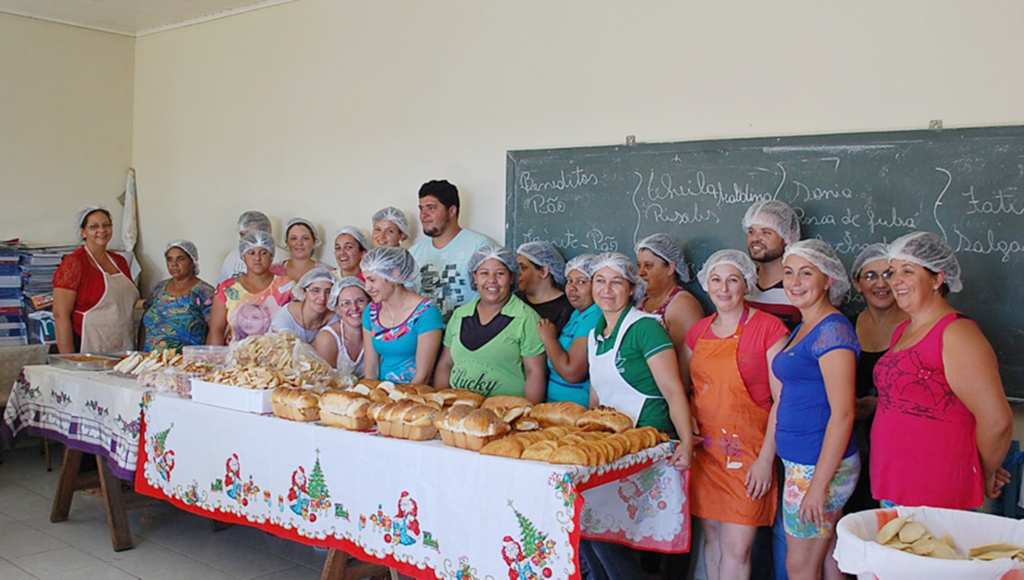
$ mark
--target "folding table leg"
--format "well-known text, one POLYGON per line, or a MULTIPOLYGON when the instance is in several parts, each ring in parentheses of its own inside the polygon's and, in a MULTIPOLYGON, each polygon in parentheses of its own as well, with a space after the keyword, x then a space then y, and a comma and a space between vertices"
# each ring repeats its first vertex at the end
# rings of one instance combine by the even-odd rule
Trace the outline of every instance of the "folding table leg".
MULTIPOLYGON (((352 557, 342 550, 331 548, 329 552, 321 576, 321 580, 357 580, 380 575, 389 571, 388 567, 378 564, 361 561, 352 557)), ((392 578, 396 578, 397 574, 394 570, 390 570, 392 578)))
POLYGON ((321 580, 341 580, 344 576, 348 563, 349 555, 344 551, 332 548, 329 551, 321 576, 321 580))
POLYGON ((97 456, 97 462, 101 487, 113 548, 115 552, 132 549, 133 545, 131 532, 121 488, 121 483, 110 470, 106 458, 97 456))
POLYGON ((54 499, 51 512, 50 521, 54 523, 67 521, 74 493, 78 488, 77 481, 80 469, 83 452, 65 448, 58 487, 54 499))

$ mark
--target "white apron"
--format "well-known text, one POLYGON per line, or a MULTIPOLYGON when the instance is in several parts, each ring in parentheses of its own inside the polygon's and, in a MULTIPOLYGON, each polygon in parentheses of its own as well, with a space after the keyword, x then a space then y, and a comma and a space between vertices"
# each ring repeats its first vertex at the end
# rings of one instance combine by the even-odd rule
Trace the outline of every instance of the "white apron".
POLYGON ((588 357, 591 385, 598 397, 600 404, 614 408, 630 417, 635 427, 647 399, 658 399, 664 397, 647 395, 637 390, 624 379, 616 368, 616 360, 623 338, 634 323, 645 318, 657 318, 634 308, 630 308, 620 326, 612 349, 602 355, 597 355, 596 329, 592 330, 588 337, 588 357))
POLYGON ((139 293, 135 285, 119 269, 117 274, 108 274, 98 263, 87 248, 87 253, 95 266, 104 275, 105 291, 100 300, 91 308, 83 314, 81 341, 81 352, 100 352, 133 349, 135 345, 133 312, 139 293))

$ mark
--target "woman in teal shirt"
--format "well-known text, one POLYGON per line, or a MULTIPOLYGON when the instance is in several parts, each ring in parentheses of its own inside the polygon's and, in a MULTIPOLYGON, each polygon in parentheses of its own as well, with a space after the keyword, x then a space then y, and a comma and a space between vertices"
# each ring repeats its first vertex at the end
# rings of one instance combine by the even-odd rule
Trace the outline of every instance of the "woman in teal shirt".
POLYGON ((590 398, 590 382, 588 376, 587 347, 587 336, 602 317, 601 309, 595 304, 591 289, 592 266, 596 258, 595 254, 583 254, 569 261, 565 267, 566 279, 565 294, 574 311, 559 335, 555 324, 547 320, 541 320, 538 329, 548 355, 549 377, 547 395, 547 402, 570 401, 588 407, 590 398))
POLYGON ((444 348, 436 368, 435 388, 451 387, 470 390, 486 396, 507 395, 523 396, 535 403, 544 402, 546 386, 544 346, 537 329, 541 317, 527 304, 512 294, 518 264, 509 249, 499 246, 485 246, 472 254, 468 264, 473 289, 479 291, 479 296, 469 303, 457 308, 449 321, 443 340, 444 348))

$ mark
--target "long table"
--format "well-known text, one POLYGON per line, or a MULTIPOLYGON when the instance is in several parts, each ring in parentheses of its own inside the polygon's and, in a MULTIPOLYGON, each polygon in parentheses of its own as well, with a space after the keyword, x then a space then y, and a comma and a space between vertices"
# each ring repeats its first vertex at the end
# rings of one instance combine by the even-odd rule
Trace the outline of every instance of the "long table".
POLYGON ((443 445, 440 441, 414 442, 211 407, 169 395, 146 395, 143 399, 142 445, 135 489, 197 514, 228 522, 254 526, 302 543, 343 550, 364 560, 384 564, 416 578, 579 578, 579 538, 601 539, 664 552, 682 552, 689 549, 689 521, 686 494, 687 476, 666 465, 672 444, 663 444, 602 467, 565 466, 488 456, 443 445))

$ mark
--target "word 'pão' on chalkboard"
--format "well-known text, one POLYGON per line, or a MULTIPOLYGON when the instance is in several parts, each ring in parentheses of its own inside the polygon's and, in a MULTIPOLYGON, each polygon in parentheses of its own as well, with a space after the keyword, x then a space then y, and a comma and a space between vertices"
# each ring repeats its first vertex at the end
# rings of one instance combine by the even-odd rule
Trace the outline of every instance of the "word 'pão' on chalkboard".
MULTIPOLYGON (((561 249, 566 258, 589 252, 619 251, 632 256, 635 243, 647 235, 663 231, 680 239, 694 270, 716 249, 747 247, 740 220, 748 206, 759 199, 779 199, 792 205, 801 217, 803 237, 818 237, 831 243, 848 267, 866 244, 890 241, 911 230, 930 230, 944 237, 956 252, 963 268, 964 291, 950 298, 954 306, 979 323, 997 350, 1008 395, 1024 399, 1024 171, 1024 127, 748 139, 508 152, 505 243, 513 248, 526 241, 549 240, 561 249)), ((863 307, 861 298, 850 296, 845 308, 853 313, 863 307)), ((709 304, 694 282, 688 288, 709 304)))

